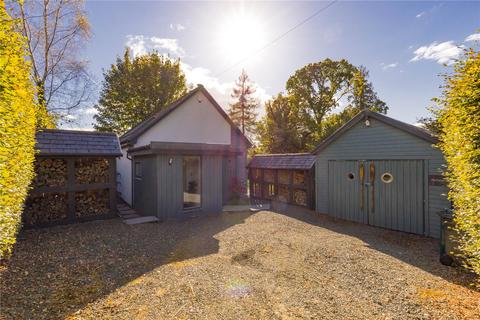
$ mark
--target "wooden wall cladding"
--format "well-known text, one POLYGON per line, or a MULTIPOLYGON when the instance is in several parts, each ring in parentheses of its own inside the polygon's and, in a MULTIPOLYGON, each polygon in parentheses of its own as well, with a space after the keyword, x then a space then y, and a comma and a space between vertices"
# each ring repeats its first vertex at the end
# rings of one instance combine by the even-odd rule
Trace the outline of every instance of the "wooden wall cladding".
POLYGON ((290 184, 290 176, 291 172, 286 170, 278 170, 278 182, 281 184, 290 184))

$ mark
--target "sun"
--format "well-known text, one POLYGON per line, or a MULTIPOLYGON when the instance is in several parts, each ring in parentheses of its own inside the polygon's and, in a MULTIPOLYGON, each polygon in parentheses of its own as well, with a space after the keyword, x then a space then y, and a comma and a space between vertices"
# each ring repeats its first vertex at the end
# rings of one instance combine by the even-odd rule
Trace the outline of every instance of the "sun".
POLYGON ((252 14, 244 12, 238 12, 225 18, 219 27, 218 34, 218 43, 221 55, 230 63, 235 62, 248 57, 263 46, 266 41, 266 35, 264 26, 259 18, 252 14))

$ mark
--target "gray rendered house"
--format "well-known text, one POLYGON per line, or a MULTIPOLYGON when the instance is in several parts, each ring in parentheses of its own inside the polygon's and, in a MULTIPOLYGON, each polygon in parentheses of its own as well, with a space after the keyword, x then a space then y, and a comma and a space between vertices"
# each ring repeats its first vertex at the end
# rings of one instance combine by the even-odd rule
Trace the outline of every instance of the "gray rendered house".
POLYGON ((450 206, 446 195, 448 191, 442 177, 442 172, 445 168, 443 154, 432 145, 437 142, 436 138, 423 129, 393 119, 380 114, 364 110, 320 144, 314 151, 316 158, 315 176, 316 189, 316 212, 327 213, 334 217, 401 231, 429 236, 438 238, 440 233, 440 222, 437 212, 450 206))
POLYGON ((194 214, 221 212, 223 206, 231 195, 232 184, 246 186, 246 163, 247 151, 251 144, 225 112, 203 86, 199 85, 183 97, 136 126, 123 135, 120 140, 123 157, 117 162, 118 187, 121 197, 143 215, 154 215, 162 220, 182 218, 194 214))

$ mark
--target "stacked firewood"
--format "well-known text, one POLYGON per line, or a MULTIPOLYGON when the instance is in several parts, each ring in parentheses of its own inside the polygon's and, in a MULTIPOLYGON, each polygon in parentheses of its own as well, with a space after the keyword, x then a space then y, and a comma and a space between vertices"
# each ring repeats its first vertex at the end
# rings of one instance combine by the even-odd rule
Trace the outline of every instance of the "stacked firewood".
POLYGON ((75 200, 76 216, 81 217, 99 215, 105 214, 109 213, 109 192, 107 188, 103 190, 91 190, 79 192, 76 192, 75 196, 75 200))
POLYGON ((278 182, 282 184, 290 184, 290 171, 286 170, 279 170, 278 173, 278 182))
POLYGON ((293 184, 298 185, 303 185, 305 182, 305 176, 303 171, 294 171, 293 174, 293 184))
POLYGON ((43 224, 48 222, 61 220, 67 218, 67 197, 66 193, 45 193, 43 194, 36 194, 29 196, 25 204, 24 215, 24 224, 27 225, 43 224))
POLYGON ((300 205, 306 205, 307 203, 307 195, 305 191, 301 190, 295 190, 293 196, 294 203, 300 205))
POLYGON ((109 164, 108 160, 100 158, 82 158, 75 161, 75 173, 76 183, 80 184, 103 183, 107 183, 109 179, 109 164))
POLYGON ((67 165, 65 159, 47 158, 37 158, 35 162, 35 177, 32 183, 32 187, 36 188, 44 186, 48 187, 61 186, 65 185, 67 180, 67 165))

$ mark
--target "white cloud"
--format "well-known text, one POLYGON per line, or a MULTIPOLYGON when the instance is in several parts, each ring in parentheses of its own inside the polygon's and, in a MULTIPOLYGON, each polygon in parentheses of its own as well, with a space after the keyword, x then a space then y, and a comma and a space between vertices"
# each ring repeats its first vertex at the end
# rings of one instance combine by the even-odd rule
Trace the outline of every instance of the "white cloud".
MULTIPOLYGON (((188 83, 194 85, 201 84, 214 96, 217 101, 225 110, 228 109, 228 105, 232 102, 230 95, 235 85, 235 81, 229 82, 223 82, 213 75, 209 69, 201 67, 193 67, 186 63, 181 62, 181 68, 185 75, 188 83)), ((256 91, 254 95, 259 101, 263 109, 264 103, 273 97, 263 88, 255 83, 255 87, 256 91)), ((259 114, 262 114, 262 110, 260 110, 259 114)))
POLYGON ((426 13, 427 12, 423 11, 421 12, 415 16, 417 17, 415 18, 420 18, 426 14, 426 13))
POLYGON ((162 53, 167 53, 177 57, 183 57, 185 53, 184 49, 179 45, 177 39, 164 38, 154 37, 149 37, 142 35, 127 35, 126 45, 131 49, 134 56, 141 55, 153 50, 157 50, 162 53))
POLYGON ((93 107, 88 107, 90 108, 86 108, 82 110, 83 113, 89 115, 94 115, 98 113, 98 110, 97 109, 93 107))
POLYGON ((480 41, 480 33, 475 33, 477 34, 472 34, 468 36, 465 40, 465 42, 474 41, 480 41))
POLYGON ((169 27, 171 30, 175 30, 179 32, 183 31, 187 28, 185 26, 179 23, 175 24, 171 23, 169 26, 169 27))
POLYGON ((394 62, 396 63, 384 64, 386 63, 381 63, 382 69, 382 70, 387 71, 385 70, 396 68, 398 66, 398 62, 394 62))
POLYGON ((414 57, 409 61, 430 60, 435 60, 437 63, 442 64, 450 65, 457 59, 462 55, 464 46, 457 45, 452 41, 448 41, 440 43, 434 42, 427 46, 423 46, 419 48, 414 51, 414 57))

